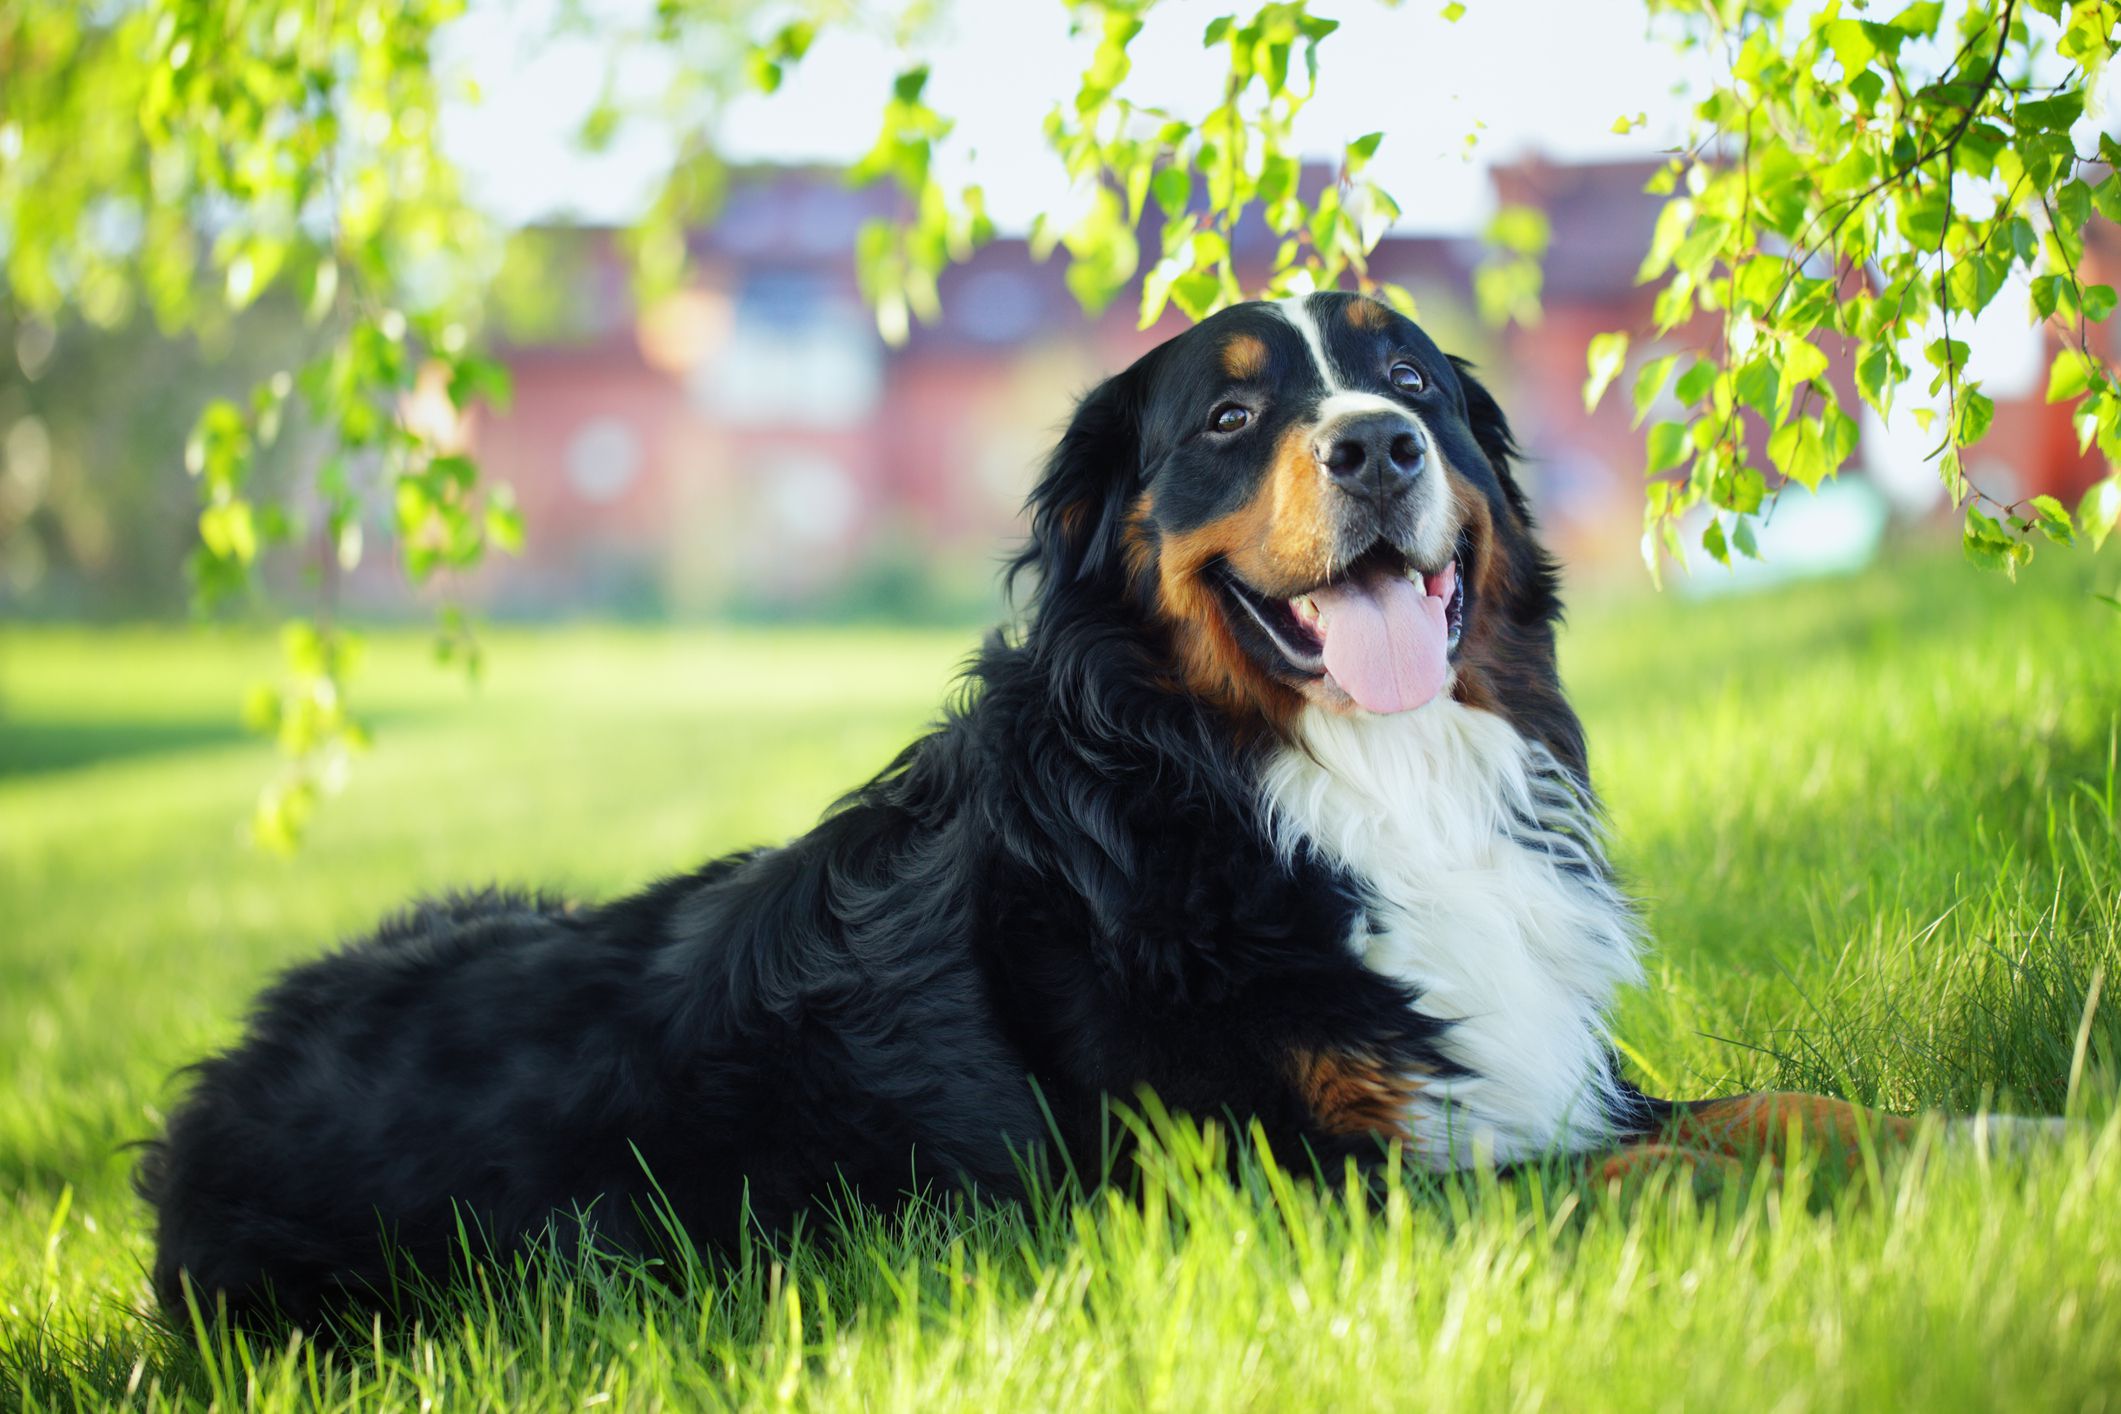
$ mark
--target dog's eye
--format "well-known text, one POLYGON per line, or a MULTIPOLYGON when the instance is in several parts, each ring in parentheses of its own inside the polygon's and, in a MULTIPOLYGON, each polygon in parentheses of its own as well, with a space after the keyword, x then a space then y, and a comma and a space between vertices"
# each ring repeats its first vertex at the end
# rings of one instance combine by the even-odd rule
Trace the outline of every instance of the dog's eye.
POLYGON ((1248 425, 1253 415, 1250 409, 1236 403, 1226 403, 1217 407, 1211 415, 1210 426, 1214 431, 1225 433, 1234 432, 1248 425))
POLYGON ((1426 380, 1420 369, 1410 362, 1403 361, 1392 364, 1390 371, 1390 379, 1395 388, 1409 392, 1418 393, 1425 390, 1426 380))

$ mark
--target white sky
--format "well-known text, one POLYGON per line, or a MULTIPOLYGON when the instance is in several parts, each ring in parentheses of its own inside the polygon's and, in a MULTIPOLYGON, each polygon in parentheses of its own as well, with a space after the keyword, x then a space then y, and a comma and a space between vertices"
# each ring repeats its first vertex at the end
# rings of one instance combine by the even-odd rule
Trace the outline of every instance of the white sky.
MULTIPOLYGON (((1704 72, 1702 60, 1648 34, 1642 0, 1472 0, 1456 24, 1441 20, 1442 0, 1340 0, 1318 6, 1343 24, 1321 47, 1321 95, 1298 120, 1305 151, 1323 157, 1370 130, 1387 133, 1372 170, 1405 209, 1405 229, 1445 232, 1477 231, 1490 208, 1485 164, 1535 150, 1573 159, 1648 156, 1683 139, 1689 102, 1674 86, 1704 72), (1616 116, 1647 113, 1647 124, 1624 137, 1610 131, 1616 116)), ((981 181, 1003 229, 1022 230, 1034 214, 1064 201, 1066 182, 1040 131, 1048 111, 1072 94, 1090 43, 1068 37, 1065 11, 1055 0, 953 0, 933 40, 908 54, 877 38, 828 31, 777 94, 738 99, 722 131, 723 150, 734 159, 848 160, 871 144, 892 75, 916 61, 931 62, 930 102, 959 125, 940 170, 947 182, 981 181)), ((477 7, 449 36, 447 55, 478 82, 483 101, 450 108, 444 136, 481 202, 512 222, 557 215, 621 222, 637 211, 669 157, 662 135, 631 129, 600 155, 580 153, 572 138, 602 85, 605 47, 591 38, 545 43, 546 3, 477 7)), ((1164 0, 1134 43, 1129 97, 1196 114, 1212 103, 1223 53, 1203 51, 1199 37, 1210 19, 1240 7, 1231 0, 1164 0)), ((627 87, 650 96, 662 85, 661 61, 646 58, 624 74, 627 87)), ((647 7, 635 0, 608 0, 599 10, 618 24, 647 7)))

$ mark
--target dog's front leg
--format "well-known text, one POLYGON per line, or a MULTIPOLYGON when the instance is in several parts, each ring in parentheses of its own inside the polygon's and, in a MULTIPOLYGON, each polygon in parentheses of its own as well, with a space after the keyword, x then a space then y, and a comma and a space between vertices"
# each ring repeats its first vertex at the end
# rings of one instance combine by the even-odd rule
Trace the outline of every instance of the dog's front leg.
MULTIPOLYGON (((1865 1153, 1905 1148, 1917 1134, 1921 1120, 1821 1095, 1768 1091, 1710 1100, 1669 1102, 1661 1131, 1642 1142, 1594 1160, 1592 1171, 1602 1178, 1617 1179, 1674 1161, 1734 1172, 1763 1159, 1779 1165, 1801 1150, 1834 1164, 1853 1165, 1865 1153)), ((2059 1137, 2066 1128, 2062 1119, 1991 1114, 1945 1119, 1944 1141, 1989 1149, 2018 1148, 2059 1137)))

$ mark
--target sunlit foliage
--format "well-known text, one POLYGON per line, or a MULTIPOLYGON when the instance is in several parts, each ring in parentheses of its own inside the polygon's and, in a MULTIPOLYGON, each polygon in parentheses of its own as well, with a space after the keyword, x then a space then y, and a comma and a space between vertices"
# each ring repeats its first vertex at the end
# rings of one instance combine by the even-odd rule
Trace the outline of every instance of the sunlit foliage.
MULTIPOLYGON (((343 705, 343 680, 356 646, 332 618, 332 584, 365 558, 364 509, 388 505, 396 555, 415 584, 476 563, 490 546, 516 547, 522 530, 507 487, 485 485, 453 437, 457 417, 477 401, 506 403, 506 370, 475 351, 480 288, 499 254, 492 229, 466 202, 438 140, 441 82, 432 63, 436 30, 462 10, 460 0, 160 0, 92 7, 61 0, 12 0, 0 13, 0 262, 12 311, 53 328, 69 317, 111 328, 144 311, 164 332, 216 336, 243 310, 268 297, 299 302, 316 332, 306 357, 203 409, 180 459, 198 494, 198 543, 190 562, 195 603, 204 611, 255 593, 260 559, 276 545, 304 558, 320 587, 313 615, 289 625, 283 682, 251 692, 245 719, 280 740, 286 765, 260 794, 255 821, 260 840, 283 846, 365 736, 343 705), (292 488, 262 485, 259 460, 294 419, 321 433, 327 449, 292 488), (417 415, 422 390, 440 412, 417 415)), ((462 614, 450 610, 442 644, 463 657, 462 614)))
MULTIPOLYGON (((1646 432, 1647 561, 1681 557, 1680 516, 1707 505, 1700 545, 1715 560, 1756 553, 1753 524, 1782 483, 1815 488, 1856 452, 1859 429, 1843 388, 1882 414, 1926 388, 1931 403, 1903 409, 1935 443, 1930 454, 1954 504, 1964 506, 1964 548, 1975 562, 2013 572, 2032 556, 2035 538, 2103 543, 2121 512, 2121 384, 2095 330, 2115 309, 2115 289, 2084 278, 2087 223, 2121 219, 2121 146, 2089 106, 2114 52, 2121 8, 2111 0, 1920 0, 1893 13, 1859 3, 1792 6, 1784 0, 1649 0, 1651 12, 1677 16, 1690 42, 1724 57, 1725 75, 1696 108, 1696 140, 1651 183, 1667 197, 1639 278, 1660 283, 1654 314, 1660 352, 1635 368, 1631 397, 1640 422, 1669 390, 1678 410, 1655 418, 1646 432), (1967 370, 1966 323, 2016 286, 2030 292, 2026 315, 2059 337, 2046 398, 2070 404, 2081 448, 2097 447, 2112 469, 2073 509, 2046 494, 2014 498, 1969 478, 1965 454, 1989 431, 1996 404, 1967 370)), ((1592 340, 1585 400, 1593 404, 1628 365, 1629 330, 1592 340)))

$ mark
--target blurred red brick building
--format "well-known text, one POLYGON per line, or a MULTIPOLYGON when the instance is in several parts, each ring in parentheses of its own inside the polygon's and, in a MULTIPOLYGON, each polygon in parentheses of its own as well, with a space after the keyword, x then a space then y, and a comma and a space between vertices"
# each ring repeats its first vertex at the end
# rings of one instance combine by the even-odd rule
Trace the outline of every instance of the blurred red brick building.
MULTIPOLYGON (((885 198, 847 188, 833 172, 770 168, 737 180, 717 221, 693 239, 698 279, 674 299, 638 312, 611 233, 582 231, 559 331, 504 350, 516 378, 513 409, 472 429, 489 473, 514 485, 531 528, 526 554, 483 575, 482 595, 493 607, 526 613, 578 608, 686 615, 855 605, 912 586, 941 601, 970 604, 989 594, 998 548, 1017 531, 1020 501, 1077 394, 1179 326, 1177 316, 1139 332, 1130 295, 1093 319, 1066 292, 1060 262, 1038 263, 1022 239, 997 240, 942 279, 942 317, 894 350, 880 341, 854 281, 855 232, 885 198)), ((1389 236, 1371 259, 1374 274, 1410 287, 1437 342, 1478 362, 1531 452, 1527 475, 1556 548, 1582 571, 1633 560, 1640 519, 1641 444, 1621 394, 1590 416, 1581 405, 1585 344, 1595 332, 1629 329, 1646 359, 1652 293, 1633 279, 1658 209, 1643 165, 1556 166, 1533 160, 1496 173, 1499 200, 1544 208, 1553 228, 1541 326, 1495 333, 1472 317, 1471 281, 1482 250, 1467 239, 1389 236)), ((2046 353, 2035 331, 2020 370, 1991 384, 1999 409, 1984 471, 2009 490, 2082 488, 2093 477, 2060 410, 2044 405, 2046 353)), ((1268 233, 1239 231, 1238 258, 1266 259, 1268 233)), ((1866 427, 1865 462, 1882 460, 1883 430, 1866 427)))

